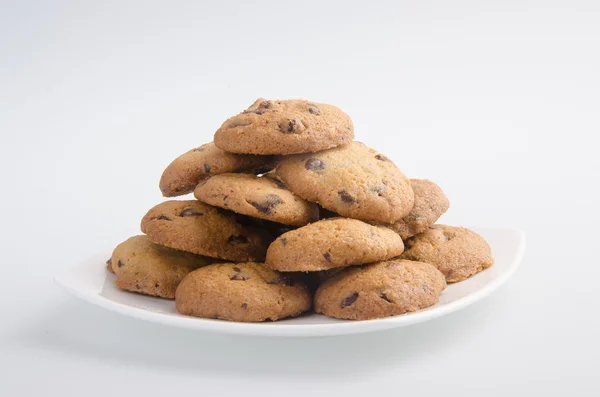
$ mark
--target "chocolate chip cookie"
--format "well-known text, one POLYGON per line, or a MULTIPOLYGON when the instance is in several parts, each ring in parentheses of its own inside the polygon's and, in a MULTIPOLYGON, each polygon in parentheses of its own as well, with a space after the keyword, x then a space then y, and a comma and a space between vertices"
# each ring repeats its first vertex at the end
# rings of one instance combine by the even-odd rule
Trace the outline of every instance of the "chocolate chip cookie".
POLYGON ((249 174, 239 174, 230 173, 214 176, 199 184, 193 193, 197 199, 208 204, 230 210, 234 212, 275 222, 291 225, 301 226, 319 220, 319 210, 316 204, 308 202, 291 193, 281 181, 266 176, 260 177, 249 174))
POLYGON ((217 147, 232 153, 244 153, 262 155, 316 152, 337 146, 352 141, 354 136, 354 130, 351 118, 335 106, 310 102, 305 100, 266 100, 260 97, 248 109, 224 122, 215 134, 214 141, 217 147))
POLYGON ((344 269, 321 284, 315 295, 315 311, 334 318, 357 320, 364 320, 398 315, 419 310, 436 304, 446 285, 443 274, 430 264, 405 260, 394 260, 356 267, 352 267, 344 269))
POLYGON ((204 267, 193 272, 186 276, 177 289, 176 294, 176 308, 180 313, 199 317, 246 322, 257 322, 269 320, 273 321, 292 316, 296 316, 310 309, 312 304, 312 295, 308 287, 304 283, 294 276, 274 271, 259 263, 221 263, 204 267))
POLYGON ((449 208, 449 200, 438 185, 428 180, 422 179, 410 179, 411 185, 414 192, 414 205, 409 214, 400 220, 389 226, 393 230, 397 232, 404 240, 410 237, 426 230, 438 220, 449 208))
POLYGON ((242 224, 233 213, 207 205, 196 200, 179 201, 173 200, 161 203, 150 210, 142 219, 141 228, 151 241, 157 244, 197 254, 235 261, 264 260, 266 250, 271 240, 271 236, 268 232, 246 224, 242 224))
POLYGON ((441 225, 433 225, 427 230, 406 240, 406 250, 399 258, 426 262, 432 264, 442 272, 449 283, 461 281, 493 265, 493 259, 490 246, 481 236, 466 228, 441 225))
POLYGON ((388 228, 381 226, 374 226, 358 220, 341 218, 333 218, 319 221, 283 234, 276 239, 268 248, 266 260, 267 265, 278 271, 317 271, 379 261, 389 259, 399 255, 403 250, 403 243, 399 235, 388 228))
POLYGON ((110 262, 110 271, 116 274, 117 278, 115 282, 118 288, 143 294, 172 299, 175 297, 175 291, 181 280, 191 271, 213 262, 213 259, 157 245, 151 242, 147 236, 140 235, 132 237, 120 244, 114 250, 110 262))
POLYGON ((192 192, 198 183, 202 180, 217 174, 250 170, 255 170, 264 171, 268 170, 273 159, 271 157, 248 155, 239 155, 226 152, 218 148, 211 142, 191 150, 178 157, 165 169, 160 180, 159 186, 163 196, 168 197, 178 196, 192 192))
POLYGON ((414 204, 414 194, 408 180, 390 159, 359 142, 353 143, 318 153, 297 155, 282 158, 276 168, 276 173, 289 187, 292 192, 309 201, 318 202, 321 206, 346 217, 386 223, 393 223, 408 215, 414 204))

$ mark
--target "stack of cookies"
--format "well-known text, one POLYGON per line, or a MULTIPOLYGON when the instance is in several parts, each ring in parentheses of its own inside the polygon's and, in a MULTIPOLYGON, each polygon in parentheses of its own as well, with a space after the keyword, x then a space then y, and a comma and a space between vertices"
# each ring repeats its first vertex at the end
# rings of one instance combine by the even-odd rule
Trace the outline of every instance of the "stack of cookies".
POLYGON ((115 274, 117 287, 129 291, 175 300, 177 310, 182 314, 206 318, 248 322, 271 321, 299 315, 311 310, 336 318, 359 320, 386 317, 419 310, 436 304, 447 283, 459 282, 492 265, 493 261, 490 248, 483 238, 468 229, 434 224, 449 207, 449 202, 440 187, 428 180, 407 178, 388 157, 354 140, 354 129, 350 117, 334 106, 299 100, 258 100, 247 109, 224 122, 214 135, 214 142, 205 144, 179 156, 164 170, 159 186, 165 198, 194 193, 195 200, 168 200, 149 210, 140 223, 143 235, 133 237, 115 247, 107 269, 115 274))

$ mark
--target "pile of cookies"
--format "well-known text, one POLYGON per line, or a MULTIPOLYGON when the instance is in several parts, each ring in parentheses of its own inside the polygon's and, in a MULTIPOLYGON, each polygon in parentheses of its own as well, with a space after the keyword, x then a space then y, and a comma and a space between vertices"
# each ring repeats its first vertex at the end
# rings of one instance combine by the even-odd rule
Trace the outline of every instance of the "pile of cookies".
POLYGON ((271 321, 299 315, 311 310, 336 318, 360 320, 385 317, 419 310, 436 304, 447 283, 459 282, 492 265, 493 261, 490 248, 483 238, 468 229, 434 224, 449 207, 449 201, 439 187, 431 181, 407 178, 388 157, 354 140, 354 129, 350 117, 334 106, 301 100, 257 100, 248 109, 224 122, 214 135, 214 141, 191 150, 175 159, 164 171, 159 186, 165 198, 193 193, 196 199, 165 201, 150 209, 140 222, 143 235, 130 238, 116 247, 107 266, 116 276, 116 286, 124 290, 175 300, 176 309, 184 315, 244 322, 271 321))

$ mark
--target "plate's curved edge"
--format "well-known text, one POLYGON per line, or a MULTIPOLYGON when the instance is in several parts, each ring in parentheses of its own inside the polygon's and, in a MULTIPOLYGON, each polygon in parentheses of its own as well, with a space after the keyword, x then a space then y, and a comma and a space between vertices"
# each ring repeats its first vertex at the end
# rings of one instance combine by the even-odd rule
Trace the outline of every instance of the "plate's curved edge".
POLYGON ((240 335, 291 337, 313 337, 342 335, 369 332, 401 327, 419 323, 446 315, 468 306, 486 297, 507 281, 517 270, 523 259, 526 246, 526 236, 523 230, 516 229, 494 229, 514 232, 518 234, 518 245, 515 256, 508 270, 483 288, 464 297, 433 310, 424 310, 388 318, 360 321, 342 321, 338 323, 324 324, 297 324, 273 327, 262 323, 238 323, 207 319, 202 319, 152 312, 109 300, 98 294, 85 293, 69 284, 59 275, 54 278, 54 282, 64 290, 88 302, 117 313, 157 323, 189 329, 240 335))

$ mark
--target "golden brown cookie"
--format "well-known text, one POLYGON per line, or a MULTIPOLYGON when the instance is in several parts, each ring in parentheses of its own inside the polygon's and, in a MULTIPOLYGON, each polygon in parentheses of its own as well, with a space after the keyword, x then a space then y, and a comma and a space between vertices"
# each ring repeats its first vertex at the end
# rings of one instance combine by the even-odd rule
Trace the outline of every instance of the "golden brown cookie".
POLYGON ((132 237, 120 244, 114 249, 111 259, 111 271, 116 274, 117 278, 115 282, 118 288, 139 293, 171 299, 175 298, 175 290, 183 278, 191 271, 213 262, 213 259, 157 245, 150 241, 147 236, 140 235, 132 237))
POLYGON ((229 173, 215 176, 210 178, 196 187, 194 194, 197 199, 208 204, 230 210, 234 212, 279 223, 300 226, 319 220, 319 211, 317 205, 306 201, 291 193, 282 182, 266 176, 260 177, 249 174, 239 174, 229 173))
POLYGON ((410 179, 411 185, 414 192, 414 205, 409 214, 400 220, 389 226, 393 230, 397 232, 404 240, 410 237, 426 230, 438 220, 449 208, 449 201, 439 186, 429 180, 421 179, 410 179))
POLYGON ((270 157, 249 155, 239 155, 226 152, 218 148, 211 142, 191 150, 178 157, 165 169, 160 180, 159 186, 163 196, 168 197, 178 196, 192 192, 199 182, 214 175, 231 172, 259 170, 264 171, 270 168, 269 164, 274 160, 270 157))
POLYGON ((403 260, 393 260, 357 267, 351 267, 344 269, 321 284, 315 295, 315 311, 334 318, 357 320, 364 320, 398 315, 419 310, 437 304, 441 293, 446 287, 444 276, 433 266, 426 263, 403 260))
POLYGON ((334 218, 319 221, 283 234, 276 239, 268 248, 266 260, 267 265, 278 271, 317 271, 379 261, 389 259, 399 255, 403 250, 403 243, 398 234, 383 226, 374 226, 358 220, 343 218, 334 218))
POLYGON ((292 192, 309 201, 317 202, 323 207, 346 217, 377 222, 392 223, 409 214, 414 204, 414 194, 406 177, 388 158, 359 142, 353 143, 318 153, 283 157, 276 167, 276 173, 289 187, 292 192))
POLYGON ((430 263, 440 270, 446 277, 448 283, 461 281, 493 265, 493 259, 490 246, 481 236, 466 228, 441 225, 433 225, 427 230, 406 240, 406 250, 399 258, 414 260, 430 263))
POLYGON ((310 309, 312 304, 312 295, 308 287, 301 281, 292 275, 276 272, 259 263, 221 263, 204 267, 189 274, 180 284, 176 292, 176 308, 180 313, 199 317, 246 322, 257 322, 269 320, 273 321, 292 316, 296 316, 310 309))
POLYGON ((207 256, 235 261, 263 260, 268 246, 271 240, 270 234, 251 225, 242 224, 234 214, 224 210, 207 205, 196 200, 179 201, 173 200, 161 203, 151 209, 142 220, 141 229, 149 238, 154 243, 176 249, 207 256))
POLYGON ((262 155, 314 152, 331 148, 352 141, 354 134, 354 130, 351 118, 335 106, 309 102, 305 100, 266 100, 260 97, 247 110, 225 121, 215 134, 214 139, 215 145, 224 150, 234 153, 244 153, 262 155))

